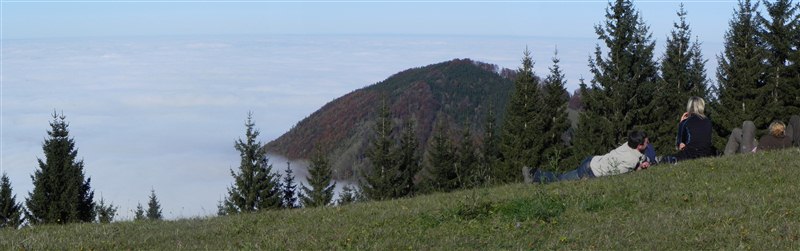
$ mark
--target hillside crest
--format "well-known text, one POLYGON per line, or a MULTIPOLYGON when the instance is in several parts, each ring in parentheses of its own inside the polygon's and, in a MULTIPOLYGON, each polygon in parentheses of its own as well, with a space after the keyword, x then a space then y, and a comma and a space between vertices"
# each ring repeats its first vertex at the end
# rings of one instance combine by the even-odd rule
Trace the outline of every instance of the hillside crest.
POLYGON ((514 83, 510 81, 514 71, 499 68, 495 65, 475 61, 468 59, 456 59, 448 61, 417 68, 408 69, 395 74, 385 80, 349 93, 332 101, 299 122, 287 133, 268 143, 265 147, 269 152, 282 155, 292 159, 309 159, 316 146, 327 153, 332 162, 335 177, 342 179, 350 179, 355 171, 364 166, 365 152, 372 134, 372 125, 377 117, 376 110, 385 99, 395 122, 394 133, 398 133, 404 119, 412 119, 415 123, 418 140, 423 153, 436 121, 446 119, 453 128, 459 128, 468 121, 476 135, 480 135, 490 103, 500 120, 514 83))

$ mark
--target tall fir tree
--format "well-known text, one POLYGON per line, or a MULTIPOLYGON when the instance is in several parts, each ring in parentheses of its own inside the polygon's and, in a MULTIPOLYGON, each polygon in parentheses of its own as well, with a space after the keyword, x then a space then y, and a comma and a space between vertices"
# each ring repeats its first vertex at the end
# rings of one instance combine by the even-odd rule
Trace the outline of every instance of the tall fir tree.
POLYGON ((468 120, 464 124, 461 131, 461 138, 456 153, 455 170, 458 178, 459 188, 471 188, 481 186, 483 178, 479 168, 479 161, 473 137, 471 131, 471 126, 468 120))
POLYGON ((408 196, 413 196, 417 191, 414 181, 416 174, 421 170, 420 158, 418 153, 419 143, 417 139, 416 126, 412 119, 407 119, 404 124, 403 132, 400 141, 400 145, 398 149, 396 169, 398 173, 393 183, 396 189, 394 197, 396 198, 408 196))
POLYGON ((504 164, 502 169, 494 175, 501 182, 522 181, 521 170, 523 166, 537 167, 540 162, 542 146, 542 137, 538 137, 542 130, 542 122, 540 110, 541 105, 539 82, 533 71, 534 62, 531 57, 531 52, 526 48, 522 62, 522 66, 519 68, 511 98, 507 107, 504 124, 502 128, 501 143, 500 148, 504 164))
MULTIPOLYGON (((142 221, 147 219, 145 212, 141 203, 138 203, 138 204, 135 210, 134 211, 134 221, 142 221)), ((225 214, 220 214, 223 215, 225 214)))
POLYGON ((717 79, 718 83, 717 90, 718 101, 712 104, 712 108, 715 112, 714 123, 714 128, 717 135, 715 145, 718 150, 725 146, 723 139, 727 139, 733 128, 740 127, 745 120, 755 121, 756 128, 764 128, 770 119, 760 115, 765 107, 759 98, 759 88, 763 86, 765 69, 763 61, 765 57, 763 42, 759 35, 756 14, 757 4, 751 4, 750 0, 739 1, 738 7, 729 23, 729 30, 725 33, 724 51, 718 56, 717 79))
POLYGON ((710 80, 708 79, 705 66, 708 61, 702 54, 701 43, 697 37, 691 48, 692 61, 690 65, 689 83, 692 83, 683 90, 687 90, 690 96, 695 96, 704 98, 706 101, 713 100, 713 96, 711 92, 710 80))
POLYGON ((235 180, 233 186, 228 188, 228 196, 225 200, 225 214, 231 214, 245 212, 250 212, 265 209, 275 209, 280 208, 281 204, 279 175, 272 173, 272 166, 269 162, 264 149, 260 141, 255 141, 260 132, 254 128, 255 124, 252 120, 252 112, 250 112, 245 123, 246 129, 245 140, 239 139, 235 144, 235 149, 240 152, 241 161, 237 172, 231 170, 231 174, 235 180))
POLYGON ((59 115, 53 112, 53 120, 50 124, 51 128, 48 132, 49 138, 45 140, 42 147, 45 155, 45 160, 38 159, 39 168, 31 177, 33 181, 34 188, 26 201, 27 208, 25 212, 26 218, 31 224, 64 224, 76 222, 92 222, 95 218, 95 204, 93 200, 94 193, 90 187, 91 178, 84 179, 84 160, 77 160, 77 151, 74 140, 69 137, 68 125, 63 114, 59 115))
POLYGON ((287 175, 283 176, 283 181, 281 184, 282 203, 282 207, 288 209, 299 208, 300 206, 298 203, 298 198, 301 198, 303 196, 298 194, 297 184, 294 179, 293 171, 291 168, 290 162, 287 162, 287 167, 284 172, 287 175))
POLYGON ((23 221, 22 216, 22 208, 21 204, 17 203, 16 199, 16 195, 13 195, 13 191, 9 179, 5 172, 0 179, 0 228, 13 228, 15 229, 19 227, 23 221))
POLYGON ((386 100, 384 100, 379 112, 379 116, 374 127, 375 138, 371 141, 371 145, 367 152, 367 157, 369 160, 369 167, 364 174, 364 182, 362 187, 364 195, 371 200, 383 200, 392 198, 394 194, 395 186, 392 181, 398 174, 396 167, 396 159, 394 147, 394 142, 392 137, 393 125, 390 111, 386 100))
POLYGON ((440 115, 427 152, 428 171, 430 175, 426 189, 433 191, 443 191, 445 192, 454 190, 459 187, 458 178, 458 174, 456 170, 456 155, 453 144, 450 138, 450 128, 447 119, 444 115, 440 115))
POLYGON ((568 94, 565 87, 566 83, 565 76, 559 65, 560 61, 557 50, 552 60, 554 65, 549 68, 550 72, 544 80, 542 96, 543 103, 541 113, 543 115, 542 140, 543 149, 539 167, 551 171, 561 171, 558 169, 565 168, 563 161, 571 157, 570 150, 562 139, 562 137, 570 127, 570 123, 568 119, 567 107, 569 99, 568 94))
POLYGON ((495 168, 498 168, 499 160, 500 159, 499 140, 497 129, 496 116, 494 110, 494 104, 490 102, 488 108, 486 116, 486 120, 484 123, 483 142, 481 152, 481 163, 479 172, 481 175, 483 184, 490 184, 494 182, 494 174, 496 174, 495 168))
POLYGON ((110 223, 115 217, 117 213, 118 207, 113 205, 113 203, 111 203, 107 205, 105 203, 104 198, 101 197, 99 204, 97 204, 95 209, 96 211, 97 218, 97 222, 102 223, 110 223))
POLYGON ((675 150, 675 141, 677 124, 688 99, 693 96, 698 96, 709 102, 709 98, 707 94, 707 81, 705 73, 705 64, 706 60, 702 58, 699 41, 692 42, 690 25, 686 22, 687 13, 681 3, 678 13, 679 22, 673 23, 673 29, 666 41, 666 48, 660 65, 661 77, 649 107, 652 121, 660 121, 649 128, 650 143, 662 153, 667 154, 675 150))
POLYGON ((309 173, 309 177, 307 179, 310 187, 303 186, 302 204, 306 207, 315 207, 326 206, 332 203, 333 194, 336 183, 332 181, 332 170, 329 162, 327 158, 320 148, 317 148, 311 159, 311 162, 308 169, 309 173))
POLYGON ((151 194, 149 198, 147 214, 146 215, 148 220, 161 220, 163 219, 161 207, 160 203, 155 193, 154 189, 151 189, 151 194))
POLYGON ((765 109, 760 114, 766 113, 767 120, 776 119, 787 121, 791 115, 800 114, 800 103, 798 99, 800 95, 800 84, 797 80, 797 76, 800 72, 792 63, 792 54, 797 52, 798 27, 800 23, 798 19, 800 5, 796 5, 790 0, 779 0, 775 1, 763 1, 766 10, 769 18, 759 14, 757 18, 761 28, 760 33, 766 52, 766 65, 764 85, 759 92, 765 109))
POLYGON ((590 69, 593 75, 590 88, 582 83, 581 93, 584 109, 580 116, 574 144, 577 156, 587 156, 601 154, 615 148, 625 140, 628 131, 637 127, 646 128, 655 123, 663 123, 663 121, 653 121, 647 107, 651 101, 655 85, 658 80, 657 65, 653 59, 655 44, 652 40, 647 26, 634 8, 632 2, 627 0, 615 0, 606 10, 606 20, 604 24, 597 25, 595 29, 599 39, 608 50, 605 55, 601 49, 600 44, 596 46, 594 56, 589 59, 590 69))

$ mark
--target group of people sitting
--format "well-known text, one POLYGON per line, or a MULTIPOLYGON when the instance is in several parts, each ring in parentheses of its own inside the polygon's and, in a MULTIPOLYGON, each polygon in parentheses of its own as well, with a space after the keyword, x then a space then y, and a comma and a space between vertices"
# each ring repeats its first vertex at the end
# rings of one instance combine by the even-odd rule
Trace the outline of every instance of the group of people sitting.
MULTIPOLYGON (((676 143, 678 154, 657 157, 654 148, 650 144, 646 133, 639 130, 629 132, 626 143, 604 155, 590 156, 584 159, 578 167, 574 170, 559 174, 538 169, 523 168, 523 174, 526 183, 536 182, 543 183, 568 180, 575 180, 620 174, 649 168, 652 165, 663 163, 674 163, 685 160, 717 155, 712 143, 712 126, 711 119, 704 114, 705 102, 701 97, 691 97, 687 104, 687 110, 680 118, 676 143)), ((737 128, 732 131, 724 151, 725 155, 735 154, 786 148, 795 145, 800 145, 800 116, 791 116, 790 122, 788 126, 779 121, 772 122, 768 129, 769 133, 756 142, 755 135, 755 127, 753 121, 745 121, 741 128, 737 128)))

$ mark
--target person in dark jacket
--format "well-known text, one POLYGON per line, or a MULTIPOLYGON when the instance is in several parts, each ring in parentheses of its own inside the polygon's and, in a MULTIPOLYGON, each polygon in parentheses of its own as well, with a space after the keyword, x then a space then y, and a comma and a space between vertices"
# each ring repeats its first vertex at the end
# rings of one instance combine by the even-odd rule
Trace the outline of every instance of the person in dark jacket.
POLYGON ((757 147, 757 151, 764 151, 776 149, 780 149, 787 148, 792 146, 792 139, 786 135, 786 127, 781 121, 775 121, 770 124, 769 129, 769 133, 760 139, 757 147))
POLYGON ((665 156, 662 161, 672 163, 678 161, 703 157, 712 156, 716 155, 712 143, 712 124, 711 119, 704 114, 705 103, 703 99, 699 97, 692 97, 688 100, 686 112, 681 117, 678 127, 678 132, 676 142, 676 147, 679 152, 673 156, 665 156))

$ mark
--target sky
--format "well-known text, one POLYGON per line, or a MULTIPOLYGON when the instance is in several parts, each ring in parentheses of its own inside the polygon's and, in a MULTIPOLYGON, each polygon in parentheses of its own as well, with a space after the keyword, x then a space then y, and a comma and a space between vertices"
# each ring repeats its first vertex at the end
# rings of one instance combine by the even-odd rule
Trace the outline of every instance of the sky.
MULTIPOLYGON (((0 170, 9 176, 18 201, 24 201, 32 187, 30 176, 37 168, 36 159, 44 157, 41 148, 53 111, 65 114, 96 196, 120 207, 118 219, 129 219, 137 203, 146 204, 151 189, 155 190, 167 219, 213 215, 233 180, 229 170, 238 167, 239 157, 232 144, 244 134, 244 122, 248 111, 253 111, 256 127, 261 131, 260 142, 270 142, 326 103, 349 92, 380 81, 400 71, 459 58, 468 58, 509 68, 518 68, 525 48, 532 50, 537 75, 545 75, 556 48, 571 91, 577 87, 579 77, 590 79, 587 60, 598 41, 593 28, 604 20, 606 1, 402 1, 1 1, 0 11, 0 170)), ((709 78, 713 80, 716 61, 736 1, 684 1, 693 34, 703 43, 709 78)), ((680 3, 673 1, 635 1, 635 5, 650 28, 660 57, 680 3)), ((304 161, 292 163, 299 180, 304 182, 304 161)), ((287 160, 275 155, 272 162, 276 171, 285 169, 287 160)))

